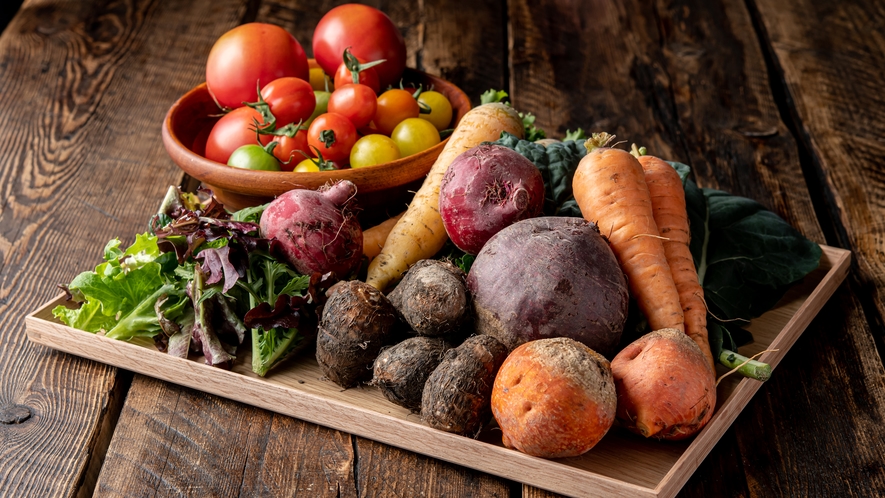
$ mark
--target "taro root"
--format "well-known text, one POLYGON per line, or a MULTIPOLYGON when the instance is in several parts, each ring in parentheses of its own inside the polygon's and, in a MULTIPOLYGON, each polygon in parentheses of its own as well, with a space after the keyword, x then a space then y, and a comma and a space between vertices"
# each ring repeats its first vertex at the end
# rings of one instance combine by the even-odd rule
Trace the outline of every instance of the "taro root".
POLYGON ((401 314, 405 321, 417 335, 430 336, 441 336, 460 333, 471 320, 469 309, 470 301, 465 282, 466 276, 462 270, 448 262, 427 259, 420 261, 410 268, 402 280, 393 291, 389 293, 388 298, 393 305, 401 314))
POLYGON ((496 376, 492 397, 493 414, 502 432, 502 443, 509 448, 514 448, 530 455, 548 458, 572 457, 585 453, 598 443, 614 423, 617 398, 610 365, 604 357, 581 343, 569 338, 552 338, 528 342, 515 349, 507 358, 496 376))
POLYGON ((421 337, 412 337, 383 350, 374 362, 374 374, 372 383, 377 386, 389 401, 415 412, 420 411, 422 395, 425 383, 430 374, 441 363, 444 353, 452 346, 441 338, 421 337))
POLYGON ((397 312, 383 294, 372 286, 359 281, 342 281, 329 288, 318 331, 316 357, 322 371, 330 380, 344 388, 352 387, 371 377, 373 364, 382 347, 389 342, 398 321, 397 312))
POLYGON ((528 341, 563 336, 575 339, 607 357, 613 355, 619 342, 627 316, 629 297, 625 277, 611 249, 594 224, 580 218, 560 217, 539 217, 518 222, 497 233, 482 249, 473 263, 467 278, 468 289, 471 294, 476 332, 493 335, 511 349, 528 341))
POLYGON ((699 346, 685 333, 676 329, 661 329, 644 335, 624 348, 612 361, 611 365, 618 396, 617 407, 617 418, 620 425, 647 438, 678 440, 692 436, 703 428, 712 417, 716 402, 716 378, 699 346))
POLYGON ((476 335, 467 339, 459 346, 446 352, 443 360, 427 379, 422 396, 421 411, 421 418, 423 422, 432 427, 448 432, 474 437, 479 433, 483 425, 491 416, 491 395, 495 376, 500 366, 507 356, 507 348, 494 337, 486 335, 476 335))

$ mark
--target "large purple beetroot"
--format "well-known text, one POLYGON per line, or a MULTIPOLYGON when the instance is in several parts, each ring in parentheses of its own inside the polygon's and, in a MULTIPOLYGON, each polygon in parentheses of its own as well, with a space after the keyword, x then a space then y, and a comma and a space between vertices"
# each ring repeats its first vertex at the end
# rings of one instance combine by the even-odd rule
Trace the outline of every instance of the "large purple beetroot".
POLYGON ((267 238, 274 238, 282 244, 282 250, 287 260, 302 274, 323 273, 331 271, 342 278, 352 273, 360 263, 362 255, 362 230, 353 210, 353 200, 357 187, 347 179, 317 190, 297 189, 284 193, 271 202, 262 214, 260 221, 261 234, 267 238))
POLYGON ((477 256, 468 274, 467 284, 473 300, 476 333, 493 335, 511 349, 532 340, 556 337, 569 337, 610 358, 619 343, 626 319, 629 299, 625 276, 607 242, 600 234, 595 224, 579 218, 559 217, 539 217, 518 222, 504 229, 490 239, 477 256))
POLYGON ((545 190, 541 174, 532 162, 515 151, 502 146, 486 144, 474 147, 461 154, 451 163, 441 183, 439 200, 440 213, 446 231, 453 243, 464 252, 476 255, 488 240, 500 230, 518 221, 540 215, 543 206, 545 190))

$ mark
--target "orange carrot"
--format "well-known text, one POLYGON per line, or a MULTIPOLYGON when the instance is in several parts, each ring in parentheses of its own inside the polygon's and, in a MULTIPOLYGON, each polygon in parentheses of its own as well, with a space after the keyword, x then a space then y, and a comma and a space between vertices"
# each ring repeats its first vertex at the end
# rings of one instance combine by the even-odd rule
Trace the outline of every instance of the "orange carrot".
POLYGON ((634 144, 633 151, 645 172, 645 178, 649 191, 655 220, 663 240, 664 252, 674 280, 683 312, 685 332, 699 346, 712 370, 715 374, 715 364, 709 344, 706 323, 707 310, 703 296, 703 292, 689 247, 690 233, 684 190, 681 178, 673 167, 657 157, 640 154, 634 144))
POLYGON ((405 213, 405 211, 388 219, 377 225, 363 231, 363 255, 370 260, 380 253, 389 234, 396 223, 405 213))
POLYGON ((652 329, 674 328, 684 332, 682 308, 653 215, 650 196, 642 167, 636 158, 623 150, 605 147, 614 137, 606 133, 595 134, 585 143, 588 153, 580 162, 573 179, 573 193, 585 219, 596 223, 602 234, 606 236, 628 280, 629 288, 652 329))

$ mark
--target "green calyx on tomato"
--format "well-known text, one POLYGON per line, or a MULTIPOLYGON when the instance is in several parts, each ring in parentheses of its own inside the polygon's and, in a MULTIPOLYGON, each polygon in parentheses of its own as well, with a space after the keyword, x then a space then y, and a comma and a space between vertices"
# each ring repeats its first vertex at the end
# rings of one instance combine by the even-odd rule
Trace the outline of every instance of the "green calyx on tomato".
POLYGON ((319 140, 328 148, 332 147, 336 143, 336 139, 334 130, 330 129, 326 129, 321 131, 319 135, 319 140))
POLYGON ((228 160, 228 165, 234 167, 245 169, 267 171, 280 171, 280 163, 273 154, 273 150, 278 144, 275 142, 271 142, 265 147, 255 144, 250 144, 244 145, 238 148, 233 152, 228 160))
POLYGON ((363 71, 386 62, 386 59, 382 59, 365 63, 361 63, 358 58, 353 55, 350 51, 350 47, 346 47, 343 53, 343 62, 345 66, 350 72, 352 76, 353 84, 360 84, 359 73, 363 71))
POLYGON ((312 148, 318 157, 314 158, 303 152, 301 153, 306 158, 297 164, 294 170, 296 172, 326 171, 338 169, 335 163, 324 158, 320 150, 315 147, 312 148))

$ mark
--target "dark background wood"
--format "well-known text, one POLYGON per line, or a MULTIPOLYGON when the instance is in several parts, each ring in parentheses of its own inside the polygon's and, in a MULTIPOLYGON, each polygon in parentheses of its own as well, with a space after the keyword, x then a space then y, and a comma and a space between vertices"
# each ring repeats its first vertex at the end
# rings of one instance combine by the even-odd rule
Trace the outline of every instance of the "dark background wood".
MULTIPOLYGON (((881 3, 750 0, 505 1, 387 0, 366 2, 387 12, 404 34, 411 65, 454 81, 475 101, 488 88, 507 89, 516 108, 536 114, 538 125, 557 137, 569 129, 606 130, 691 166, 698 183, 758 199, 814 240, 852 249, 856 259, 850 276, 684 488, 680 496, 875 496, 885 494, 885 370, 882 363, 885 265, 885 169, 882 165, 885 107, 880 87, 885 72, 884 9, 881 3)), ((84 1, 36 0, 4 3, 0 13, 0 161, 0 496, 143 496, 262 496, 551 496, 545 492, 339 432, 33 346, 24 337, 23 316, 58 293, 55 286, 98 262, 105 240, 139 233, 168 185, 186 181, 162 150, 158 126, 170 103, 201 80, 208 49, 221 32, 252 20, 281 24, 309 49, 311 30, 324 12, 341 1, 263 0, 84 1)))

